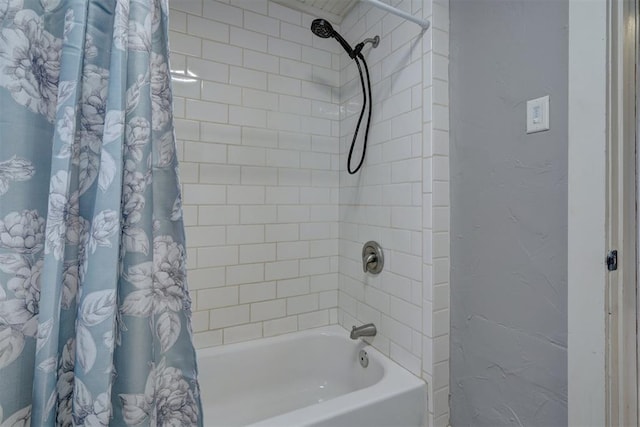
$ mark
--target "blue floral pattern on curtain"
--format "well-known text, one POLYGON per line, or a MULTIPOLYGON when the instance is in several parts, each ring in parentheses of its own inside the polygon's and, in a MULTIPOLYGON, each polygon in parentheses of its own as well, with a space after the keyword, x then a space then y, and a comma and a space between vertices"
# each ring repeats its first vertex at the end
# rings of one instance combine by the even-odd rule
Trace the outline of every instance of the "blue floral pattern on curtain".
POLYGON ((190 321, 191 305, 186 282, 185 247, 173 121, 168 50, 168 0, 0 0, 0 426, 184 426, 203 425, 190 321))

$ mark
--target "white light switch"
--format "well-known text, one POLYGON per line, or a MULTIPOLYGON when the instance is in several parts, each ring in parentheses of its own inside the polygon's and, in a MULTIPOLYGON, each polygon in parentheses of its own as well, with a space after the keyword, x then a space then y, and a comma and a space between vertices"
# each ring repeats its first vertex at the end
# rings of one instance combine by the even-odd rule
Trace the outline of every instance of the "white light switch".
POLYGON ((526 133, 529 134, 549 130, 549 95, 543 97, 527 101, 526 133))

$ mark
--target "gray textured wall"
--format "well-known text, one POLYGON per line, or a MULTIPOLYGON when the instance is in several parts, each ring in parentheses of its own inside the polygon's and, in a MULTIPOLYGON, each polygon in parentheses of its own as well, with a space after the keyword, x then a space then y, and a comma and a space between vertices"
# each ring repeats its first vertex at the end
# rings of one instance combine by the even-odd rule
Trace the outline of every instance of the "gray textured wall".
POLYGON ((451 288, 451 401, 453 426, 567 426, 567 143, 568 1, 555 0, 451 0, 451 191, 452 265, 451 288), (526 100, 547 95, 551 97, 551 131, 529 135, 525 133, 526 100))

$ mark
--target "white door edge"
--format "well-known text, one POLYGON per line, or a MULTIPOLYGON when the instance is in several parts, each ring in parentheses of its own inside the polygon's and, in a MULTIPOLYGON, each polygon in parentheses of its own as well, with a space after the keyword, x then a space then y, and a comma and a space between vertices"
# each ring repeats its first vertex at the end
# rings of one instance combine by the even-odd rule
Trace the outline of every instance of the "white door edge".
POLYGON ((568 405, 568 420, 571 427, 606 426, 605 359, 606 336, 605 295, 605 278, 607 182, 606 154, 607 136, 607 2, 597 1, 571 0, 569 4, 569 22, 568 159, 568 405))

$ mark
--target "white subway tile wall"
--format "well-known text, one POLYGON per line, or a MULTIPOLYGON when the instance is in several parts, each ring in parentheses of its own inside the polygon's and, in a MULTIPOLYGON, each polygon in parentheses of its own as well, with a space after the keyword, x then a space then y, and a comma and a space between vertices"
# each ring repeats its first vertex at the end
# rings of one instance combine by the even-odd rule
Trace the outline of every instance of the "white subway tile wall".
MULTIPOLYGON (((346 16, 340 27, 346 40, 353 42, 377 35, 381 37, 379 47, 363 51, 370 67, 373 92, 373 116, 366 161, 362 170, 355 176, 348 175, 344 167, 362 101, 357 67, 346 54, 341 53, 340 100, 343 115, 340 127, 339 281, 339 323, 345 327, 371 322, 378 326, 378 335, 370 342, 389 357, 428 383, 428 426, 448 426, 449 359, 449 215, 448 54, 449 0, 402 0, 394 3, 398 8, 431 21, 432 27, 422 34, 418 25, 360 3, 346 16), (385 252, 385 269, 377 278, 363 273, 360 256, 362 244, 369 240, 378 240, 385 252)), ((359 159, 359 147, 354 154, 354 166, 359 159)))
POLYGON ((431 161, 431 168, 423 171, 423 180, 429 179, 431 184, 430 188, 423 189, 425 212, 430 205, 429 215, 423 215, 424 245, 430 245, 430 261, 424 257, 424 271, 431 275, 425 278, 425 285, 429 279, 430 291, 423 296, 425 307, 423 311, 423 319, 430 317, 431 327, 423 332, 425 342, 431 341, 429 358, 430 364, 423 364, 423 377, 428 381, 430 397, 429 406, 431 425, 440 426, 447 426, 449 422, 449 337, 450 333, 449 296, 450 257, 449 146, 449 99, 448 95, 449 41, 449 0, 435 0, 432 5, 432 14, 433 30, 431 46, 423 46, 430 61, 425 61, 423 73, 431 72, 431 78, 424 81, 424 97, 429 99, 431 116, 424 114, 424 122, 425 132, 430 132, 429 144, 425 143, 423 157, 425 162, 431 161))
POLYGON ((341 48, 330 41, 314 41, 307 25, 311 17, 268 1, 179 0, 171 2, 170 39, 176 125, 182 179, 189 262, 189 283, 194 302, 193 326, 196 346, 202 347, 231 343, 337 323, 338 289, 338 241, 339 61, 334 61, 341 48))
MULTIPOLYGON (((378 48, 362 50, 369 63, 373 90, 373 111, 367 156, 363 169, 355 177, 346 173, 347 153, 362 102, 357 68, 334 40, 314 37, 308 28, 315 17, 265 0, 176 0, 171 2, 171 60, 174 88, 174 101, 188 243, 189 280, 194 302, 193 328, 197 347, 227 344, 336 323, 346 327, 374 321, 379 333, 370 343, 428 383, 428 426, 448 425, 449 361, 449 146, 448 103, 449 29, 448 0, 398 0, 393 5, 432 22, 432 27, 423 33, 418 25, 360 2, 336 27, 351 44, 375 35, 382 37, 378 48), (363 274, 360 256, 363 242, 376 239, 385 250, 385 270, 377 277, 363 274)), ((361 147, 354 151, 354 164, 359 158, 361 147)))

